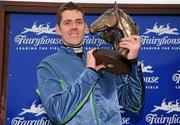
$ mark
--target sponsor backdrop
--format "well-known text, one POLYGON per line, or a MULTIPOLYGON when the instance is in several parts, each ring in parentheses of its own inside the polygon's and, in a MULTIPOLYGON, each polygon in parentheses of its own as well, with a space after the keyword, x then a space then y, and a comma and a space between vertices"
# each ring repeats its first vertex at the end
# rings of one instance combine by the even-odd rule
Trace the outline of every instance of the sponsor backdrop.
MULTIPOLYGON (((139 58, 142 66, 145 88, 145 98, 144 107, 139 114, 134 114, 129 112, 120 106, 124 125, 180 125, 180 24, 179 26, 180 16, 144 15, 131 15, 134 20, 140 26, 140 34, 142 38, 142 44, 139 58)), ((48 118, 46 113, 36 92, 37 83, 36 74, 36 68, 39 63, 44 57, 57 51, 62 44, 61 38, 56 34, 55 30, 56 16, 52 14, 30 14, 12 13, 10 16, 10 30, 9 34, 10 38, 9 50, 8 79, 7 113, 6 125, 50 125, 52 124, 48 118)), ((85 51, 95 47, 98 48, 103 48, 112 49, 111 45, 99 38, 98 35, 90 35, 87 30, 85 37, 85 51)), ((88 25, 100 15, 86 15, 88 25)))

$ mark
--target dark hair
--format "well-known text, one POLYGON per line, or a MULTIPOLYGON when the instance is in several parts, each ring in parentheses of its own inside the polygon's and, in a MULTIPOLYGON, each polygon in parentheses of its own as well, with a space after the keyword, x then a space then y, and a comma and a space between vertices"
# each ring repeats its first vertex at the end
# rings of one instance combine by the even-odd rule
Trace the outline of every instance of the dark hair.
POLYGON ((81 12, 83 16, 84 22, 85 20, 84 11, 82 7, 72 2, 69 2, 59 7, 57 13, 57 20, 56 24, 58 24, 59 26, 61 19, 62 21, 62 12, 68 10, 77 10, 81 12))

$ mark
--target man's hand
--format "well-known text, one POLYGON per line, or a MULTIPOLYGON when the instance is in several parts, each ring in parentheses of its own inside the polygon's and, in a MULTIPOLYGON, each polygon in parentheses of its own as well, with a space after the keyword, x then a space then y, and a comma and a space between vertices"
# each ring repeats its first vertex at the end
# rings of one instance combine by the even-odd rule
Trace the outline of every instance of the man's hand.
POLYGON ((96 70, 97 71, 98 71, 103 68, 105 68, 105 65, 101 64, 100 65, 96 65, 96 61, 94 56, 93 55, 93 51, 96 49, 92 49, 88 51, 87 54, 87 58, 86 67, 92 68, 96 70))
POLYGON ((138 53, 141 45, 141 40, 140 36, 134 35, 132 35, 132 36, 124 38, 123 38, 119 44, 120 47, 128 49, 129 51, 127 55, 127 59, 131 60, 132 59, 136 59, 138 57, 138 53))

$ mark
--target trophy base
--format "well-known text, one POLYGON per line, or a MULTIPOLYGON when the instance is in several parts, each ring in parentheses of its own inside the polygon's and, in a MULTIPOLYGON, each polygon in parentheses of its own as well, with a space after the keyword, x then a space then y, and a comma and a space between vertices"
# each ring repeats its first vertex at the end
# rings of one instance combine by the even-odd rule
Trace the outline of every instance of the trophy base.
POLYGON ((112 73, 117 74, 128 74, 130 71, 131 65, 130 61, 123 56, 121 55, 117 52, 112 50, 104 49, 97 49, 95 50, 94 50, 93 54, 96 60, 96 65, 103 64, 107 67, 103 70, 105 70, 112 73))

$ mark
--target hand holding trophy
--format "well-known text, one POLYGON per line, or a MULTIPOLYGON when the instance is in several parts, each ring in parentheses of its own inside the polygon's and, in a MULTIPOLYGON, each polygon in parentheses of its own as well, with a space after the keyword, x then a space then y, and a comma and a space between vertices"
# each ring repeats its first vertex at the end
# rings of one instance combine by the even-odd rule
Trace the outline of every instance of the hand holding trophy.
POLYGON ((106 66, 105 70, 117 74, 125 74, 129 73, 131 67, 131 63, 130 62, 127 58, 127 55, 129 50, 125 48, 120 47, 119 44, 122 38, 124 38, 128 37, 132 35, 138 35, 139 29, 139 28, 135 22, 134 22, 130 16, 126 14, 123 10, 119 9, 117 4, 115 3, 115 7, 106 11, 97 19, 90 25, 90 29, 89 29, 91 33, 95 33, 100 32, 101 36, 101 38, 108 42, 109 42, 113 45, 114 49, 114 50, 103 49, 99 49, 95 50, 93 54, 96 59, 97 66, 99 64, 103 64, 106 66))

